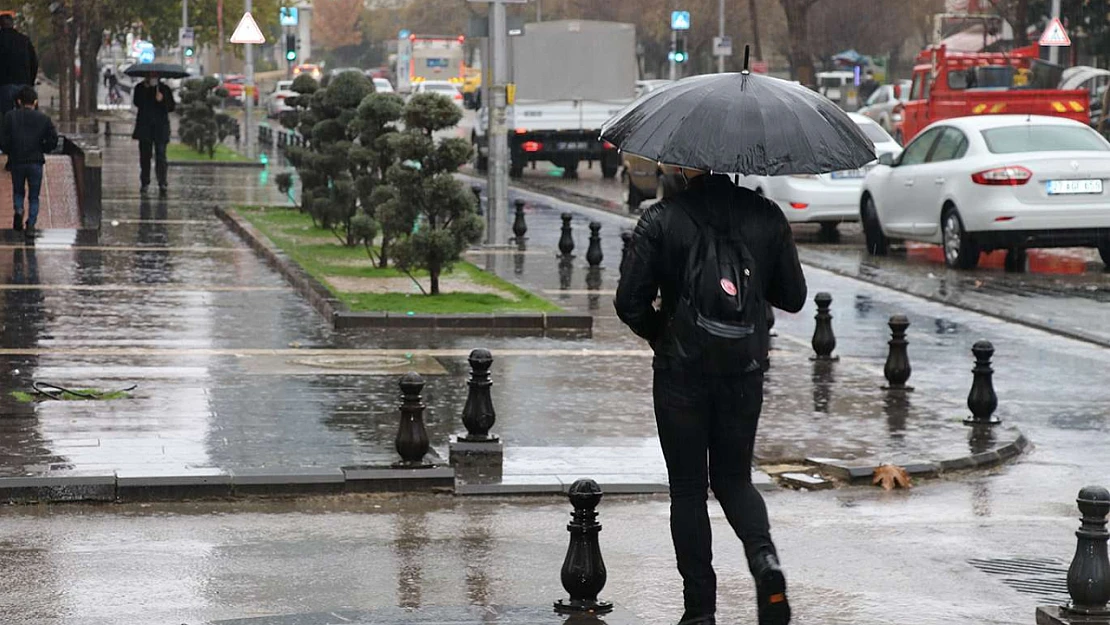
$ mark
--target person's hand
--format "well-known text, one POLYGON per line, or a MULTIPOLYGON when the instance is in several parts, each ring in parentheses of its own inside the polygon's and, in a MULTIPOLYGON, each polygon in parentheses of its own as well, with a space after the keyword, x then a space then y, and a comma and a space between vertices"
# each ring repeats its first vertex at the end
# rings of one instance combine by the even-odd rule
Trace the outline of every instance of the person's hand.
POLYGON ((164 98, 163 94, 160 89, 156 91, 156 96, 155 94, 156 101, 161 102, 162 102, 164 98))

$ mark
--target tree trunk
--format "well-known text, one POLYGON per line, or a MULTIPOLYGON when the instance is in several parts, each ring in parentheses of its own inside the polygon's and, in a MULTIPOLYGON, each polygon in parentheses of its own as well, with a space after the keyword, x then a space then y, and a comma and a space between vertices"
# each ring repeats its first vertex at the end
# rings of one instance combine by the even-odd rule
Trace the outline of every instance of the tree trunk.
POLYGON ((1027 33, 1028 25, 1028 0, 1017 0, 1015 11, 1015 22, 1012 26, 1014 30, 1014 42, 1017 47, 1022 47, 1029 44, 1027 33))
POLYGON ((790 63, 793 77, 803 85, 809 87, 815 86, 815 71, 812 58, 809 52, 808 14, 813 2, 809 0, 781 0, 787 20, 790 63))
POLYGON ((757 0, 749 0, 749 11, 752 28, 752 37, 754 56, 756 60, 763 60, 762 50, 760 40, 760 36, 758 19, 757 0))
POLYGON ((103 36, 103 28, 94 10, 90 10, 77 19, 80 41, 79 50, 82 69, 80 83, 79 114, 83 116, 94 116, 97 111, 97 94, 100 83, 100 75, 97 63, 97 57, 102 44, 103 36))
POLYGON ((441 270, 438 266, 429 268, 430 284, 430 295, 435 296, 440 294, 440 288, 439 281, 441 270))
POLYGON ((74 118, 74 59, 73 50, 74 44, 73 33, 68 19, 71 12, 67 2, 63 2, 61 7, 52 15, 52 27, 56 52, 59 63, 58 81, 59 99, 58 105, 59 117, 64 131, 70 131, 69 127, 63 122, 72 122, 74 118))
POLYGON ((384 268, 388 267, 388 250, 390 242, 390 238, 383 234, 380 248, 379 261, 379 267, 384 268))

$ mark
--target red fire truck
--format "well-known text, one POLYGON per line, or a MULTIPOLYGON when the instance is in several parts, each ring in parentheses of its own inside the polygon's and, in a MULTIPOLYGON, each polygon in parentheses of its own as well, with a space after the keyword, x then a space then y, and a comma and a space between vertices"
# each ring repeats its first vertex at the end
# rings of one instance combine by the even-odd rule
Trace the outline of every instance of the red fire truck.
POLYGON ((904 145, 929 124, 943 119, 986 114, 1030 114, 1060 116, 1086 123, 1090 120, 1088 108, 1089 94, 1084 90, 1061 90, 1055 88, 1059 81, 1061 68, 1040 60, 1039 45, 1033 45, 1008 52, 949 52, 944 45, 933 46, 921 52, 916 60, 909 99, 894 110, 896 120, 900 112, 902 121, 896 125, 896 139, 904 145))

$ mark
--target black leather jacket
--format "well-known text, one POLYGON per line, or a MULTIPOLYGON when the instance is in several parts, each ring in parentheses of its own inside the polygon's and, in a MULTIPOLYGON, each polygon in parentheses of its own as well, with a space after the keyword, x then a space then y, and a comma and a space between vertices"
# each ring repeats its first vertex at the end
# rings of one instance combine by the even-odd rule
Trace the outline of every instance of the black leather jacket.
POLYGON ((23 107, 18 107, 5 114, 0 124, 0 147, 8 156, 11 164, 45 164, 44 154, 53 151, 59 142, 59 137, 50 118, 40 111, 23 107))
MULTIPOLYGON (((753 258, 764 300, 773 306, 789 312, 797 312, 804 306, 807 293, 806 283, 788 222, 776 204, 750 190, 735 186, 726 175, 703 175, 692 180, 687 189, 672 199, 665 199, 648 208, 638 222, 629 251, 622 263, 615 303, 617 315, 637 335, 649 341, 656 353, 655 369, 680 369, 682 365, 668 347, 669 341, 662 340, 668 330, 667 322, 682 290, 686 261, 697 234, 696 226, 675 202, 683 202, 686 207, 703 212, 704 219, 711 224, 724 224, 729 216, 721 211, 730 211, 753 258), (662 305, 658 311, 652 306, 657 294, 661 294, 662 305)), ((758 330, 767 334, 767 327, 758 330)))

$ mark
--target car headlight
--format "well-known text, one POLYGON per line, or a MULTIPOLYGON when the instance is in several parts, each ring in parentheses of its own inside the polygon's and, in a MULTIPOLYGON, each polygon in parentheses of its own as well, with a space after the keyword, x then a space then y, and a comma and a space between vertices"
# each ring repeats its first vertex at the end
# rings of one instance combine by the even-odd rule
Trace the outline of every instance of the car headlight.
POLYGON ((894 113, 892 116, 893 121, 898 122, 902 121, 903 117, 901 113, 894 113))

